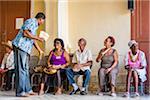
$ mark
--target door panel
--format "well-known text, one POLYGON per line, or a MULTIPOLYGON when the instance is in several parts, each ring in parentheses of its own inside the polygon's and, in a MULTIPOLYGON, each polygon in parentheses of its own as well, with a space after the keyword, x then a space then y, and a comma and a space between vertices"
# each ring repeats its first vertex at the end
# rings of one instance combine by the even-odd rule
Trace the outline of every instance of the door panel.
MULTIPOLYGON (((30 18, 30 0, 14 1, 9 0, 7 1, 2 1, 0 0, 0 15, 3 15, 1 16, 0 17, 0 44, 2 41, 13 40, 17 33, 18 33, 18 29, 15 29, 16 18, 24 18, 25 21, 26 19, 30 18)), ((4 47, 1 44, 0 47, 0 64, 2 59, 4 53, 5 53, 4 47)))
POLYGON ((137 40, 139 44, 139 48, 145 52, 147 60, 148 65, 147 68, 147 74, 148 80, 146 82, 146 92, 149 92, 150 90, 150 64, 149 65, 150 61, 150 8, 149 10, 150 6, 150 1, 148 0, 135 0, 135 10, 134 10, 132 14, 131 12, 131 38, 136 40, 136 42, 137 40))

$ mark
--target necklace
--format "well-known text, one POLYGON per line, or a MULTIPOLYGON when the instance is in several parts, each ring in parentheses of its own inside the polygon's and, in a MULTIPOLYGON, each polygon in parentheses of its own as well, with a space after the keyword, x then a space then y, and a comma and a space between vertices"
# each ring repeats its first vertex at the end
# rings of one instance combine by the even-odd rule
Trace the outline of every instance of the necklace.
POLYGON ((131 51, 130 53, 130 58, 132 62, 136 62, 138 59, 139 52, 136 53, 136 55, 133 55, 131 51))

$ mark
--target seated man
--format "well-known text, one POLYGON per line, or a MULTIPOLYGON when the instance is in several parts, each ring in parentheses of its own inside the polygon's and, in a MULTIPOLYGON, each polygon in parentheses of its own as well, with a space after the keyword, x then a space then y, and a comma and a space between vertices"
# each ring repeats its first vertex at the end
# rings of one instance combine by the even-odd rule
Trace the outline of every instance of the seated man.
POLYGON ((11 89, 11 85, 12 75, 14 72, 14 54, 12 49, 13 49, 11 41, 6 42, 8 43, 1 43, 5 46, 6 52, 6 54, 5 54, 3 59, 2 62, 0 70, 1 75, 2 74, 6 73, 6 81, 7 79, 6 84, 5 90, 10 90, 11 89))
POLYGON ((90 76, 91 72, 90 67, 92 64, 92 55, 90 50, 85 49, 86 44, 86 40, 84 38, 80 38, 78 42, 79 50, 77 50, 74 54, 72 61, 73 65, 73 66, 72 70, 71 68, 68 68, 66 72, 67 76, 68 79, 70 84, 72 85, 74 89, 73 90, 70 94, 71 95, 76 94, 76 92, 80 91, 80 90, 76 83, 75 84, 74 76, 77 75, 84 75, 84 81, 83 79, 82 89, 80 93, 81 95, 85 95, 87 94, 86 92, 86 88, 89 82, 90 78, 90 76))
POLYGON ((128 73, 127 76, 127 82, 126 93, 124 95, 125 97, 129 97, 130 95, 130 82, 132 75, 133 72, 133 79, 135 83, 135 96, 139 96, 138 89, 139 78, 142 82, 143 82, 147 80, 146 75, 146 67, 147 65, 145 56, 144 52, 138 49, 138 44, 135 40, 131 40, 128 44, 131 50, 127 53, 125 60, 125 68, 126 68, 128 73))

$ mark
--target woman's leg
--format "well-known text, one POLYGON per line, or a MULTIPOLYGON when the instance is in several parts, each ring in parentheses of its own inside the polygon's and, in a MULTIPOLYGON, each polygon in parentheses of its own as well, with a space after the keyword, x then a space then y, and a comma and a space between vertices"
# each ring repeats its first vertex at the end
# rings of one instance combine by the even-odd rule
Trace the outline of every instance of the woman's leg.
POLYGON ((57 73, 57 83, 58 81, 57 85, 58 83, 57 88, 57 92, 55 94, 57 95, 62 94, 62 88, 61 77, 60 70, 58 70, 57 73))
POLYGON ((116 80, 118 72, 118 70, 119 69, 116 68, 112 69, 109 75, 110 79, 111 87, 111 93, 115 93, 115 88, 116 80))
POLYGON ((105 75, 105 68, 100 68, 98 72, 99 87, 100 91, 98 92, 104 92, 102 91, 104 87, 105 75))
POLYGON ((132 75, 132 70, 128 70, 127 78, 126 91, 127 92, 129 93, 130 91, 130 83, 132 75))
POLYGON ((135 83, 135 92, 138 93, 138 81, 139 83, 138 75, 136 71, 133 71, 135 83))
POLYGON ((46 78, 47 80, 47 75, 44 74, 46 73, 42 73, 42 80, 41 81, 39 94, 40 95, 44 94, 44 88, 45 84, 44 86, 45 82, 46 78))

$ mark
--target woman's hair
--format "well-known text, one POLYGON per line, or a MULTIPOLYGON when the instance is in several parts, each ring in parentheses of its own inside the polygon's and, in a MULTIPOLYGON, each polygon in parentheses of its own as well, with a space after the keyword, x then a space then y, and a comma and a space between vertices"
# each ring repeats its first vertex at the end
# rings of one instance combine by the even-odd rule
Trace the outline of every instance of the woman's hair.
MULTIPOLYGON (((65 50, 64 47, 64 43, 62 39, 58 38, 57 37, 54 41, 54 48, 57 41, 59 41, 61 45, 63 50, 65 50)), ((55 47, 53 51, 57 50, 56 49, 55 47)))
POLYGON ((110 39, 111 44, 112 43, 111 47, 113 47, 115 45, 115 41, 114 37, 110 36, 109 36, 104 40, 107 41, 105 40, 110 39))

